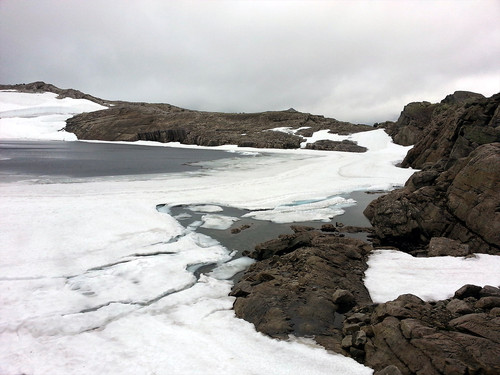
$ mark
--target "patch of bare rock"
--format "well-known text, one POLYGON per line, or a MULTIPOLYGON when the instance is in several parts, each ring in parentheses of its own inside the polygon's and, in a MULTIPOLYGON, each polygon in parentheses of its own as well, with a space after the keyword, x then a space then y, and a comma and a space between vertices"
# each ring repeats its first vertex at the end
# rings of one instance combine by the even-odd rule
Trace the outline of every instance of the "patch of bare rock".
MULTIPOLYGON (((402 165, 422 169, 410 177, 403 189, 396 190, 372 202, 365 211, 375 230, 379 243, 398 246, 409 252, 427 247, 424 254, 438 243, 433 238, 448 238, 468 247, 449 255, 456 255, 468 252, 479 252, 493 254, 500 254, 500 94, 485 98, 463 92, 459 92, 444 99, 441 103, 432 105, 432 111, 425 105, 412 105, 410 113, 414 118, 410 125, 391 129, 396 134, 405 134, 407 128, 425 128, 426 132, 409 152, 402 165)), ((429 255, 446 255, 443 251, 432 250, 429 255)), ((408 118, 406 106, 400 118, 408 118)))
POLYGON ((391 365, 393 373, 410 374, 500 374, 500 289, 490 286, 482 288, 474 285, 465 285, 456 292, 453 298, 435 302, 425 302, 413 295, 408 294, 400 296, 395 300, 379 305, 358 306, 346 315, 343 331, 342 349, 366 365, 375 369, 377 374, 385 374, 384 369, 391 365))
POLYGON ((253 323, 259 331, 276 338, 286 338, 288 334, 315 338, 321 345, 341 352, 340 343, 342 339, 342 314, 358 304, 371 301, 362 279, 367 266, 366 259, 372 248, 370 244, 356 239, 340 236, 338 232, 316 230, 305 227, 294 227, 295 234, 283 235, 278 238, 256 246, 255 251, 249 255, 257 260, 234 287, 231 294, 237 298, 234 307, 237 316, 253 323))
POLYGON ((231 295, 235 296, 234 310, 237 316, 254 324, 257 330, 275 338, 285 339, 290 335, 313 338, 327 349, 351 357, 375 370, 377 374, 496 374, 500 372, 500 289, 496 287, 467 285, 456 291, 454 297, 443 301, 425 302, 413 295, 402 295, 395 300, 380 304, 373 304, 363 282, 367 256, 372 249, 371 245, 363 241, 341 236, 330 227, 328 232, 305 227, 294 227, 295 232, 261 244, 250 255, 258 260, 234 286, 231 295))

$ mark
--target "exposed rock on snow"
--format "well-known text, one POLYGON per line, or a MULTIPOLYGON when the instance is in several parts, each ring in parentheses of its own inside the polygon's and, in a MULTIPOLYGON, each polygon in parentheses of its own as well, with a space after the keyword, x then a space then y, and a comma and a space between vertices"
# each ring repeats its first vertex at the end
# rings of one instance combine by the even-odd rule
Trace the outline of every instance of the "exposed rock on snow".
POLYGON ((493 302, 488 302, 500 297, 480 297, 480 293, 487 289, 492 293, 500 293, 499 288, 489 286, 484 288, 475 287, 479 292, 471 297, 457 291, 458 297, 430 303, 426 302, 411 294, 402 295, 395 300, 383 304, 358 307, 345 316, 343 347, 361 362, 377 370, 382 370, 389 365, 396 367, 402 374, 468 374, 475 373, 494 374, 500 372, 500 311, 493 302), (367 339, 355 341, 350 339, 355 337, 357 332, 365 332, 367 339))
POLYGON ((347 140, 340 141, 324 140, 319 140, 314 143, 310 143, 305 146, 309 149, 322 150, 334 151, 355 152, 366 152, 368 148, 357 145, 355 142, 347 140))
POLYGON ((371 301, 362 279, 366 266, 366 258, 372 247, 365 242, 351 238, 337 237, 332 232, 327 233, 300 227, 295 234, 282 236, 278 239, 269 241, 258 246, 252 256, 261 260, 250 267, 242 278, 233 288, 232 295, 237 297, 234 307, 237 316, 253 323, 258 330, 273 337, 285 337, 289 334, 301 336, 314 336, 317 342, 330 349, 341 352, 341 338, 340 331, 342 318, 338 313, 344 312, 358 303, 366 303, 371 301))

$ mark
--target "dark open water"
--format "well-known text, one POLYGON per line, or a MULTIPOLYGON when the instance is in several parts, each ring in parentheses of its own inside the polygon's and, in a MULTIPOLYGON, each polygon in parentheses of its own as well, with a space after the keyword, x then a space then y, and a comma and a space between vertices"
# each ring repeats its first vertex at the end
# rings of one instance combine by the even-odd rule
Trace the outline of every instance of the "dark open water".
MULTIPOLYGON (((166 173, 178 173, 198 170, 202 167, 192 164, 201 161, 208 161, 226 158, 245 157, 239 154, 231 154, 224 151, 143 146, 135 145, 104 143, 49 141, 0 141, 0 181, 13 182, 25 179, 51 178, 56 177, 81 178, 166 173)), ((215 238, 228 248, 251 251, 256 244, 275 238, 280 234, 291 233, 290 224, 279 224, 245 218, 241 218, 233 227, 249 224, 250 228, 236 235, 227 230, 223 231, 212 229, 198 228, 198 231, 215 238)), ((346 225, 361 226, 371 226, 362 213, 368 203, 381 194, 368 194, 364 192, 353 192, 341 196, 355 199, 358 203, 345 209, 345 214, 333 218, 332 222, 341 222, 346 225)), ((246 211, 224 206, 224 215, 241 217, 246 211)), ((311 226, 319 228, 324 222, 302 222, 294 224, 311 226)), ((366 240, 366 233, 347 235, 366 240)), ((173 214, 181 214, 182 208, 173 208, 173 214)))
POLYGON ((214 160, 237 156, 224 151, 175 148, 103 143, 48 141, 0 141, 0 178, 4 181, 14 181, 26 178, 61 177, 79 178, 113 176, 166 173, 176 173, 196 170, 201 167, 191 165, 196 162, 214 160))

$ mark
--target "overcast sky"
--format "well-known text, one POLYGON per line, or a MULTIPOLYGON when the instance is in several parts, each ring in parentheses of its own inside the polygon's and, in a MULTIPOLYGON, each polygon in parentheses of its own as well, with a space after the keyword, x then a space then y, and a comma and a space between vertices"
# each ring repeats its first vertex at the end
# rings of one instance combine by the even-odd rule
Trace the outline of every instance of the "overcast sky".
POLYGON ((251 112, 291 108, 348 121, 369 123, 397 118, 404 105, 412 101, 438 101, 456 90, 470 90, 489 96, 500 91, 500 0, 439 1, 264 1, 42 0, 0 0, 0 83, 25 83, 42 80, 63 88, 74 88, 102 98, 136 101, 164 102, 192 109, 234 112, 251 112))

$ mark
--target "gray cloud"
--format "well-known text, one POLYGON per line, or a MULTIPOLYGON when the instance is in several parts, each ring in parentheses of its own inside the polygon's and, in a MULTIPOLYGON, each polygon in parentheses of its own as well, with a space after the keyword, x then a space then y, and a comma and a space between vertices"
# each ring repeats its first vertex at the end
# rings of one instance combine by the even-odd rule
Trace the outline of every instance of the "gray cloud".
POLYGON ((500 3, 496 1, 201 1, 47 0, 1 0, 0 8, 0 83, 17 83, 44 80, 62 87, 71 87, 108 99, 166 102, 188 108, 218 111, 247 112, 293 108, 349 121, 370 123, 395 118, 406 102, 420 100, 437 101, 455 90, 472 90, 488 96, 500 91, 500 3))

